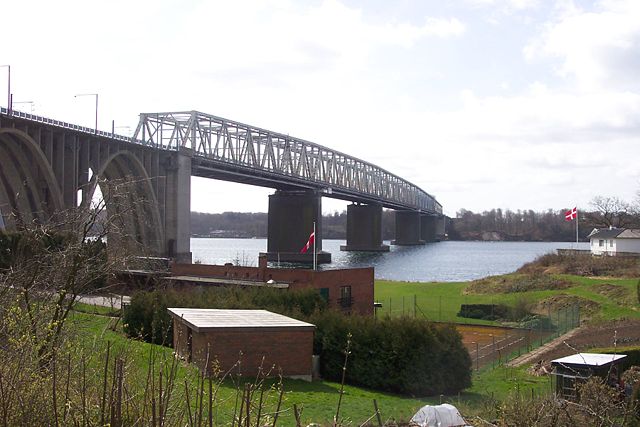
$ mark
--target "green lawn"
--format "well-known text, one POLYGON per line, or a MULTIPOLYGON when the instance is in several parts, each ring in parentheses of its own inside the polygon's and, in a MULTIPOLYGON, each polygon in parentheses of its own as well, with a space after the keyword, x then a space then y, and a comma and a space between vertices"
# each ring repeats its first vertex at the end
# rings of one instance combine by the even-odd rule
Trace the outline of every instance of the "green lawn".
MULTIPOLYGON (((384 303, 379 314, 408 314, 425 315, 430 319, 473 323, 469 320, 456 316, 461 304, 470 303, 512 304, 524 297, 533 303, 559 293, 578 296, 599 304, 598 310, 593 314, 594 318, 606 320, 623 317, 640 317, 635 291, 637 279, 595 279, 572 276, 557 276, 572 282, 567 289, 476 295, 463 293, 469 283, 416 283, 375 281, 376 300, 384 303), (603 283, 609 284, 610 295, 599 292, 603 283)), ((377 392, 346 385, 341 410, 341 418, 358 425, 373 415, 373 399, 377 401, 383 419, 408 420, 422 404, 448 402, 458 406, 464 415, 492 416, 499 401, 511 393, 519 393, 525 396, 550 393, 551 386, 548 377, 534 377, 527 374, 525 368, 509 368, 501 366, 495 369, 487 368, 473 374, 473 386, 458 396, 442 396, 420 399, 377 392)), ((126 338, 121 331, 121 324, 117 324, 114 332, 108 327, 117 320, 104 316, 109 310, 79 304, 71 319, 74 335, 73 343, 94 355, 92 361, 97 367, 104 363, 105 343, 110 342, 111 354, 126 354, 132 365, 130 372, 137 371, 142 382, 149 365, 150 354, 169 363, 173 358, 171 349, 126 338)), ((296 425, 292 409, 294 404, 302 410, 302 423, 330 423, 335 413, 340 385, 334 382, 320 381, 309 383, 302 381, 284 380, 285 392, 283 406, 286 411, 280 418, 282 426, 296 425)), ((221 385, 217 412, 218 423, 223 424, 229 421, 233 412, 237 387, 228 379, 221 385)), ((177 384, 195 384, 199 372, 191 366, 180 361, 177 372, 177 384)), ((273 410, 277 396, 274 391, 267 396, 268 407, 273 410)))
MULTIPOLYGON (((138 369, 138 373, 145 373, 149 362, 150 352, 154 352, 156 358, 171 361, 172 349, 126 338, 122 333, 110 330, 108 326, 113 319, 103 316, 77 312, 73 312, 71 319, 75 335, 74 343, 83 346, 97 356, 93 359, 93 363, 99 365, 104 362, 106 342, 110 342, 111 354, 127 354, 129 359, 138 369)), ((280 418, 278 425, 288 426, 296 424, 292 410, 294 403, 302 410, 302 419, 305 425, 314 422, 329 423, 335 414, 339 395, 340 384, 326 381, 309 382, 284 379, 285 392, 283 408, 287 410, 280 418)), ((341 418, 351 420, 355 423, 364 421, 374 413, 373 399, 376 399, 383 417, 404 420, 408 420, 417 409, 428 402, 435 402, 440 398, 428 399, 417 399, 372 391, 346 385, 341 410, 341 418)), ((219 422, 223 423, 230 420, 234 407, 236 388, 231 381, 226 381, 220 388, 219 422)), ((180 361, 175 382, 183 387, 185 379, 194 384, 198 375, 196 369, 180 361)), ((268 397, 271 407, 275 406, 277 395, 273 392, 268 397)))
MULTIPOLYGON (((496 402, 513 392, 542 394, 549 390, 548 378, 538 378, 527 375, 524 368, 499 367, 495 369, 487 369, 474 373, 473 386, 458 396, 437 396, 426 398, 413 398, 378 392, 346 385, 341 408, 341 418, 358 425, 374 414, 373 399, 377 401, 383 419, 408 420, 422 405, 446 402, 459 406, 464 415, 486 415, 492 412, 496 402)), ((143 382, 149 362, 150 352, 154 353, 156 358, 171 361, 172 349, 126 338, 117 325, 115 332, 108 328, 115 320, 109 317, 78 312, 73 312, 70 319, 74 334, 73 344, 82 346, 95 355, 91 362, 102 367, 107 342, 110 342, 111 354, 126 354, 143 382)), ((288 426, 296 425, 292 410, 294 404, 301 408, 304 425, 311 423, 330 423, 335 413, 341 384, 327 381, 306 382, 297 380, 284 380, 285 393, 283 407, 286 411, 280 418, 279 425, 288 426)), ((236 388, 230 380, 222 384, 219 395, 218 422, 222 424, 230 420, 234 407, 236 388)), ((184 386, 185 380, 195 384, 198 372, 191 366, 180 361, 175 382, 184 386)), ((268 397, 269 405, 273 410, 277 396, 273 391, 268 397)), ((131 367, 127 372, 136 372, 131 367)))
POLYGON ((464 318, 456 316, 462 304, 501 304, 512 305, 522 298, 532 304, 554 295, 565 294, 580 297, 598 304, 596 311, 590 315, 595 319, 608 320, 620 318, 640 318, 640 312, 637 301, 636 290, 637 279, 599 278, 589 278, 567 275, 559 275, 558 278, 567 280, 573 284, 569 288, 554 290, 540 290, 525 292, 520 292, 485 294, 463 294, 470 282, 444 282, 415 283, 380 280, 375 282, 375 299, 384 306, 378 309, 378 314, 402 315, 403 314, 424 316, 435 321, 447 321, 460 323, 491 324, 495 322, 464 318), (611 285, 611 289, 620 293, 611 295, 599 293, 595 287, 605 284, 611 285))

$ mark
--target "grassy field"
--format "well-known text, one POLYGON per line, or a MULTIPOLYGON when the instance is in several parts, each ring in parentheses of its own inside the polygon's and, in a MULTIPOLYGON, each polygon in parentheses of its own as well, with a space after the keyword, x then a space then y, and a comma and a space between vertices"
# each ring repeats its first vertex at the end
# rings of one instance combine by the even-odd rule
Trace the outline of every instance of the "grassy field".
MULTIPOLYGON (((493 413, 496 402, 513 392, 542 394, 549 390, 548 379, 528 376, 524 369, 500 367, 496 369, 487 369, 474 373, 473 387, 458 396, 437 396, 426 398, 415 398, 378 392, 346 385, 341 408, 341 419, 358 425, 374 414, 373 400, 376 400, 384 420, 408 420, 422 405, 446 402, 458 405, 465 416, 482 415, 493 413)), ((114 331, 109 327, 115 325, 116 319, 99 314, 91 314, 92 306, 81 306, 78 311, 72 313, 71 326, 74 332, 73 345, 78 345, 96 356, 92 363, 103 364, 106 342, 110 342, 111 354, 125 354, 132 365, 128 371, 146 372, 151 352, 159 359, 171 360, 172 349, 129 339, 121 332, 121 325, 117 324, 114 331)), ((327 381, 308 382, 285 379, 283 384, 285 392, 283 407, 286 411, 281 416, 279 424, 285 426, 296 425, 292 410, 294 403, 302 410, 302 421, 306 424, 312 423, 330 423, 335 413, 341 384, 327 381)), ((232 381, 225 381, 220 388, 220 404, 217 411, 219 424, 229 421, 233 412, 237 387, 232 381)), ((182 361, 178 367, 176 383, 182 385, 186 379, 192 384, 198 375, 197 370, 182 361)), ((276 394, 272 393, 268 398, 270 409, 275 406, 276 394)))
POLYGON ((496 322, 464 318, 456 316, 462 304, 498 304, 513 305, 517 303, 525 303, 531 307, 559 295, 563 297, 560 303, 579 303, 581 307, 581 315, 597 320, 607 320, 623 318, 640 318, 640 312, 637 301, 636 292, 637 279, 603 278, 590 278, 568 275, 558 275, 553 277, 569 283, 560 289, 533 290, 524 292, 491 292, 491 279, 498 280, 504 276, 516 282, 521 275, 513 274, 486 279, 487 293, 472 293, 466 292, 473 282, 422 283, 397 282, 381 280, 375 282, 375 299, 384 305, 378 311, 379 315, 389 314, 393 315, 410 314, 423 315, 431 320, 461 323, 492 324, 496 322))
MULTIPOLYGON (((111 343, 111 354, 127 354, 130 361, 135 364, 139 371, 146 372, 151 351, 158 358, 172 359, 172 349, 126 338, 118 326, 114 332, 108 327, 116 320, 105 316, 76 312, 71 317, 75 337, 73 341, 95 354, 104 354, 107 341, 111 343)), ((326 381, 307 382, 298 380, 285 380, 284 385, 285 392, 283 406, 286 412, 281 415, 279 426, 296 425, 292 411, 294 403, 302 410, 302 420, 307 424, 311 422, 330 422, 334 416, 338 400, 340 384, 326 381)), ((376 392, 346 385, 341 410, 341 418, 355 422, 367 420, 374 412, 373 399, 376 399, 380 410, 385 419, 390 418, 408 420, 417 409, 428 402, 434 402, 440 399, 417 399, 376 392)), ((230 421, 235 402, 236 386, 232 381, 225 381, 220 389, 219 423, 230 421)), ((177 372, 176 384, 184 384, 185 379, 196 381, 197 370, 182 361, 177 372)), ((268 397, 272 408, 275 404, 277 395, 273 393, 268 397)), ((101 359, 97 357, 93 363, 101 363, 101 359)), ((89 307, 79 307, 85 312, 89 307)))
MULTIPOLYGON (((469 323, 490 324, 494 322, 459 318, 457 314, 461 304, 473 303, 516 304, 519 299, 526 298, 530 306, 560 294, 578 298, 580 303, 589 302, 591 319, 640 318, 635 290, 637 279, 596 279, 564 275, 555 277, 566 282, 562 289, 548 289, 523 292, 469 293, 470 283, 414 283, 377 281, 375 285, 376 299, 384 304, 379 314, 391 311, 392 315, 405 314, 427 315, 431 319, 469 323)), ((526 368, 512 368, 501 366, 494 369, 486 368, 473 373, 473 386, 458 396, 438 396, 422 399, 377 392, 346 385, 341 410, 341 419, 358 425, 374 414, 373 399, 377 402, 384 420, 408 420, 421 405, 448 402, 457 406, 465 416, 493 417, 501 400, 515 392, 524 396, 549 394, 551 390, 550 378, 527 375, 526 368)), ((125 338, 119 323, 111 330, 115 320, 105 315, 110 310, 79 304, 71 319, 75 334, 74 342, 99 355, 110 341, 111 351, 129 355, 129 359, 141 373, 146 371, 151 352, 158 358, 172 359, 172 349, 125 338)), ((337 383, 325 381, 307 382, 284 379, 285 392, 283 406, 286 411, 281 417, 281 426, 295 425, 292 408, 294 404, 302 410, 302 422, 306 424, 313 422, 324 424, 331 422, 336 410, 340 387, 337 383)), ((223 424, 229 422, 234 409, 237 384, 228 380, 221 385, 218 409, 218 423, 223 424)), ((185 380, 195 382, 197 370, 181 361, 177 373, 177 384, 184 384, 185 380)), ((267 399, 271 408, 275 405, 276 394, 272 392, 267 399)), ((490 280, 482 285, 490 288, 494 283, 490 280)), ((517 275, 508 275, 511 281, 518 280, 517 275)), ((94 363, 101 363, 99 356, 94 363)))

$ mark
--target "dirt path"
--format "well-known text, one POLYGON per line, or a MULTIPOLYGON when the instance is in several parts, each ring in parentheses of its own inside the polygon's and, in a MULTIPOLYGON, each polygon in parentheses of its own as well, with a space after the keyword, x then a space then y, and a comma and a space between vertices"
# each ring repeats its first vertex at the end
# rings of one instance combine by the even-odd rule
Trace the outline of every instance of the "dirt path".
POLYGON ((574 329, 543 345, 533 350, 514 359, 507 363, 507 366, 512 367, 519 367, 528 364, 532 364, 537 362, 542 359, 546 360, 544 356, 549 353, 555 351, 560 347, 565 346, 565 342, 571 338, 579 334, 581 327, 574 329))

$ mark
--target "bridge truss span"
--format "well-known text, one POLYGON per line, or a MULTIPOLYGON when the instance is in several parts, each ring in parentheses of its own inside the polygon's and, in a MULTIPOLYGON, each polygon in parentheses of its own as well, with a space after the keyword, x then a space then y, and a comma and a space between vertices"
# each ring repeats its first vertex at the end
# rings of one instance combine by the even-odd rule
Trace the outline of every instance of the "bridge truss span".
POLYGON ((142 113, 133 139, 137 142, 165 150, 191 149, 194 155, 217 168, 241 175, 254 175, 264 182, 269 182, 275 187, 286 185, 296 188, 311 188, 319 190, 332 197, 379 203, 390 208, 414 210, 429 214, 442 214, 442 207, 435 198, 417 186, 373 164, 317 144, 297 138, 196 111, 185 112, 142 113))

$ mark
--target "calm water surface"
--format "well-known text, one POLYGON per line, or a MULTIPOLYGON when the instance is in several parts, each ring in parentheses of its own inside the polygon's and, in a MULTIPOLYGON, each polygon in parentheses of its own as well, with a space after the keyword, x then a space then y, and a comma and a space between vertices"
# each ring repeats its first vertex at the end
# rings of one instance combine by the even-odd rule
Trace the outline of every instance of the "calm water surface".
MULTIPOLYGON (((339 246, 346 243, 342 240, 323 240, 323 249, 331 253, 333 262, 320 268, 324 269, 374 266, 375 278, 406 281, 463 281, 476 279, 492 275, 511 272, 540 255, 564 248, 589 249, 589 243, 549 242, 459 242, 449 241, 409 247, 391 246, 391 252, 384 253, 341 252, 339 246)), ((257 266, 258 253, 266 250, 266 239, 235 239, 191 238, 191 246, 194 261, 198 260, 210 264, 221 264, 238 261, 243 265, 257 266)))

